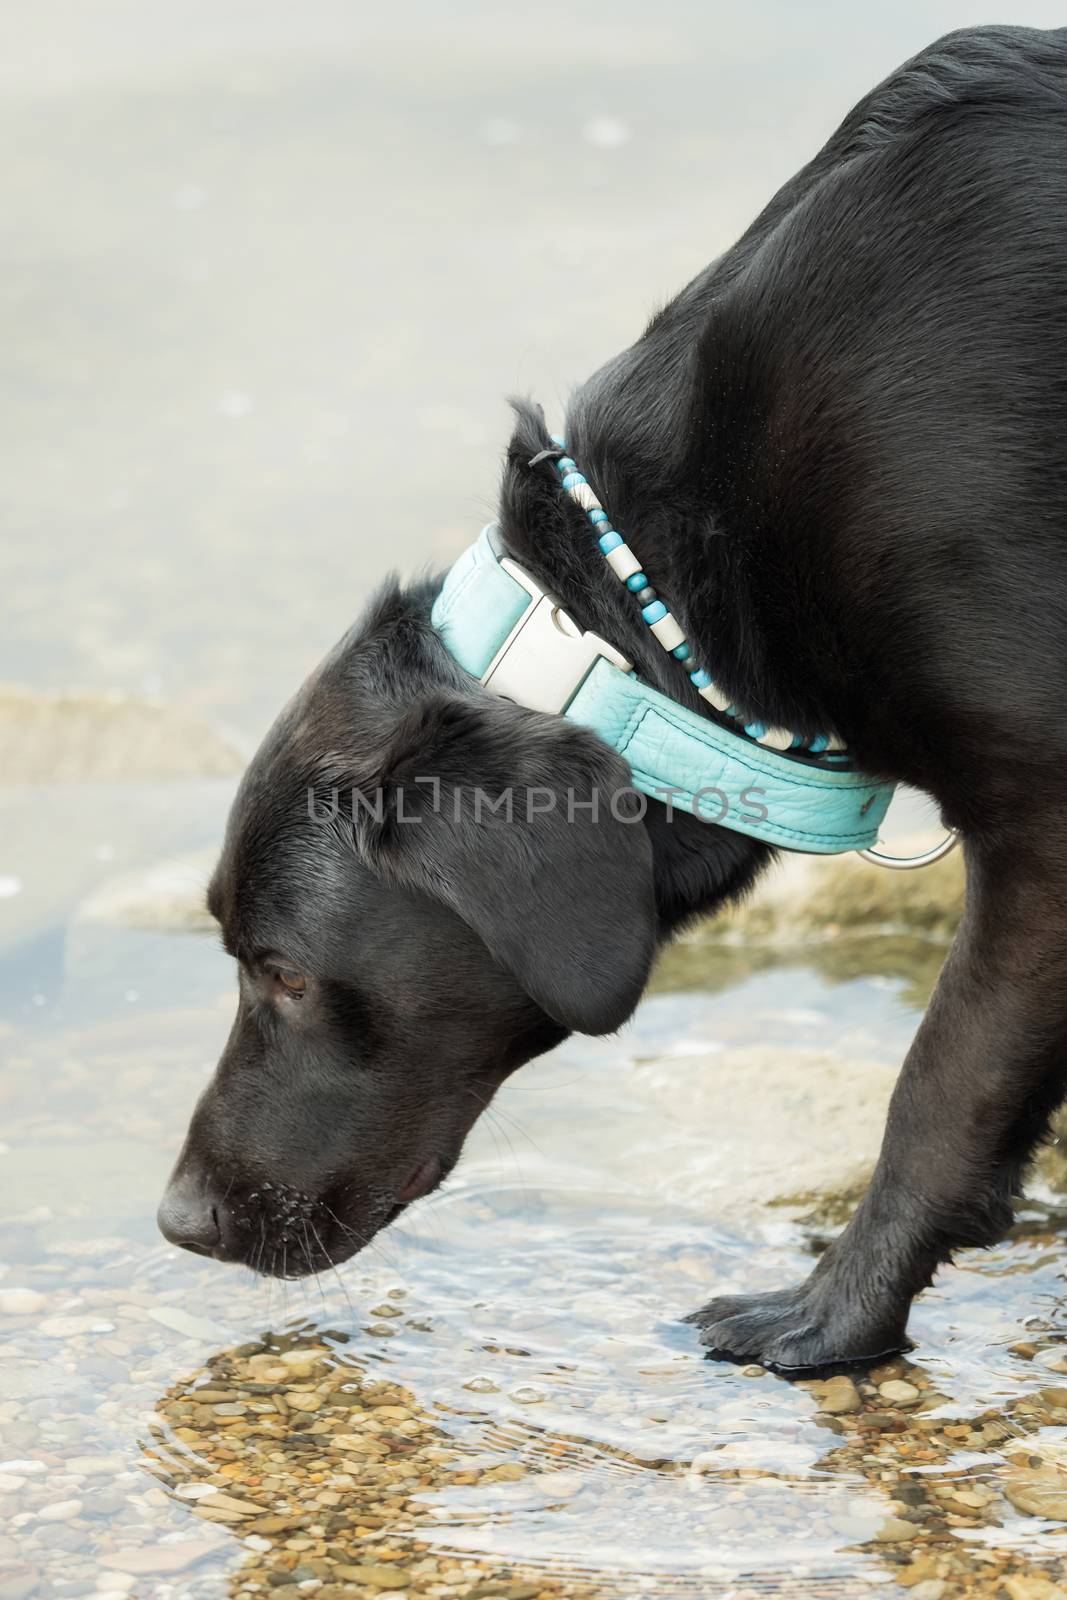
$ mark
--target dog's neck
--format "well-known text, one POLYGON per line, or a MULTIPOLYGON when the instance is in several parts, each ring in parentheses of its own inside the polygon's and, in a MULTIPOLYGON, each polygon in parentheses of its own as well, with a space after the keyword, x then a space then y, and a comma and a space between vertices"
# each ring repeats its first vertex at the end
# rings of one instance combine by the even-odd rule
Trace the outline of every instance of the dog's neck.
MULTIPOLYGON (((604 559, 585 519, 567 499, 551 456, 531 466, 532 458, 552 446, 539 413, 523 408, 509 449, 501 495, 500 528, 503 546, 585 627, 612 642, 633 662, 639 675, 671 698, 710 717, 715 714, 697 692, 682 664, 666 654, 648 631, 632 594, 619 582, 604 559)), ((635 455, 627 454, 627 469, 621 469, 605 438, 596 438, 585 418, 574 430, 586 445, 588 458, 580 460, 620 526, 626 528, 636 553, 656 574, 657 583, 691 639, 700 641, 700 659, 709 660, 699 608, 687 608, 681 599, 693 573, 700 571, 699 552, 716 539, 715 530, 669 479, 663 462, 659 473, 632 471, 635 455)), ((664 937, 695 916, 709 913, 745 891, 774 853, 767 845, 652 802, 645 818, 654 851, 657 901, 664 937)), ((573 417, 568 419, 568 450, 577 457, 579 446, 570 444, 573 417)))

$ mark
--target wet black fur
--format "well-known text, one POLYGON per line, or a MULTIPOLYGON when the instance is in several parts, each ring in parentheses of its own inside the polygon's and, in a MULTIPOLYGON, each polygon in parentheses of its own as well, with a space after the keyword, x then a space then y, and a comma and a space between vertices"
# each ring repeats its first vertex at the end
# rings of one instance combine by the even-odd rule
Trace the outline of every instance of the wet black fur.
MULTIPOLYGON (((867 771, 926 789, 965 839, 969 888, 963 924, 897 1087, 878 1171, 851 1224, 802 1286, 778 1294, 714 1301, 694 1318, 712 1350, 789 1368, 871 1356, 902 1345, 909 1303, 956 1246, 989 1244, 1009 1225, 1013 1192, 1067 1080, 1067 32, 988 27, 947 36, 907 64, 860 102, 818 156, 774 198, 743 237, 656 317, 642 338, 577 391, 565 422, 568 446, 677 614, 700 657, 752 717, 810 732, 836 729, 867 771)), ((242 968, 235 1030, 191 1127, 164 1218, 171 1232, 271 1271, 302 1271, 349 1254, 400 1207, 410 1171, 447 1173, 473 1120, 505 1075, 573 1030, 608 1031, 637 1003, 655 949, 685 919, 747 889, 772 853, 744 837, 651 808, 644 823, 478 823, 468 806, 405 830, 396 819, 396 793, 429 772, 454 787, 615 787, 626 771, 589 733, 489 697, 452 663, 427 622, 433 587, 388 588, 282 715, 250 768, 234 808, 211 902, 242 968), (382 784, 391 798, 383 820, 310 822, 307 785, 382 784), (303 1000, 278 990, 277 960, 309 974, 303 1000)), ((707 714, 707 708, 653 641, 557 483, 540 412, 521 406, 504 468, 500 516, 505 543, 584 623, 629 652, 646 678, 707 714)))

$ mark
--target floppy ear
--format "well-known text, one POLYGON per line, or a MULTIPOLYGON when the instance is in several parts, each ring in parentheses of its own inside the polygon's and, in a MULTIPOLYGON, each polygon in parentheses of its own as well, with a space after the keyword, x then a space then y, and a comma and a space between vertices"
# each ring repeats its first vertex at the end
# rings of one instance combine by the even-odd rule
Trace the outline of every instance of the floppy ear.
POLYGON ((442 694, 423 701, 407 714, 395 736, 381 777, 383 820, 359 824, 359 843, 367 859, 389 880, 435 897, 455 910, 547 1014, 569 1029, 598 1035, 612 1031, 629 1017, 647 981, 656 941, 651 848, 646 829, 633 812, 629 770, 586 729, 487 695, 474 699, 442 694))

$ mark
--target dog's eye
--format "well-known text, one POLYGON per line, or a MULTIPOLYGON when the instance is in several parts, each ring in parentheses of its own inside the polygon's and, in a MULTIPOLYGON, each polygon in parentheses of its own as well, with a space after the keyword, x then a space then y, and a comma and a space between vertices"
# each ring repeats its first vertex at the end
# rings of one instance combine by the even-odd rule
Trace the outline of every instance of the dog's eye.
POLYGON ((306 975, 294 969, 277 965, 273 965, 269 968, 270 974, 287 994, 294 998, 303 998, 308 984, 306 975))

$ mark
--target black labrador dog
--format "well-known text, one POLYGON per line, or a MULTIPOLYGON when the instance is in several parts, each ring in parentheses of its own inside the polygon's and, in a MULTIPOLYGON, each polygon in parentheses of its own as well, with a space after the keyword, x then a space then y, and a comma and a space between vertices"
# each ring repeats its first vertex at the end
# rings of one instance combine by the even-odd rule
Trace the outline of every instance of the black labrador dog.
MULTIPOLYGON (((713 1301, 693 1317, 711 1351, 788 1370, 868 1358, 902 1347, 910 1301, 957 1247, 988 1245, 1007 1229, 1022 1171, 1067 1088, 1067 32, 990 27, 949 34, 870 93, 741 237, 575 396, 565 422, 567 446, 677 613, 701 658, 752 718, 807 732, 835 729, 865 772, 927 790, 964 841, 969 882, 963 923, 898 1082, 877 1172, 850 1224, 800 1286, 713 1301)), ((628 770, 590 731, 491 695, 451 659, 429 619, 437 584, 388 585, 281 714, 242 781, 208 899, 239 968, 239 1011, 213 1081, 199 1103, 160 1214, 165 1235, 198 1251, 292 1277, 344 1259, 452 1169, 470 1127, 507 1075, 573 1031, 610 1032, 634 1010, 656 951, 685 922, 748 890, 773 853, 766 844, 651 803, 640 827, 580 808, 501 826, 473 817, 465 792, 622 790, 628 770), (383 791, 386 805, 315 820, 308 794, 340 787, 383 791), (422 809, 418 828, 398 825, 400 804, 422 809), (432 805, 426 773, 455 804, 432 805)), ((650 634, 559 482, 541 413, 520 405, 504 469, 499 518, 505 548, 586 627, 622 648, 651 685, 714 717, 650 634)))

